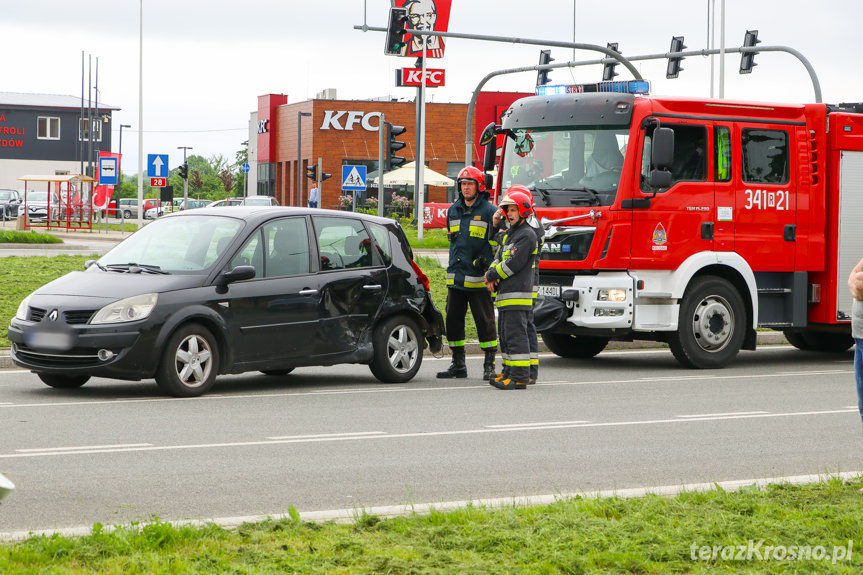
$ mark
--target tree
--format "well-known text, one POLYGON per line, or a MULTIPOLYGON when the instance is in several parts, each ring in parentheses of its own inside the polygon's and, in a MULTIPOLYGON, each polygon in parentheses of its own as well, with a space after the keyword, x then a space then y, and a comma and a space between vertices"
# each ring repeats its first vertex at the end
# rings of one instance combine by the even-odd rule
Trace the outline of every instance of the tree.
POLYGON ((204 183, 201 177, 201 174, 199 170, 193 170, 190 175, 189 180, 189 185, 195 192, 199 197, 204 185, 204 183))
POLYGON ((224 188, 226 194, 230 195, 236 183, 236 178, 235 174, 231 172, 228 168, 223 168, 219 173, 219 179, 222 181, 224 188))

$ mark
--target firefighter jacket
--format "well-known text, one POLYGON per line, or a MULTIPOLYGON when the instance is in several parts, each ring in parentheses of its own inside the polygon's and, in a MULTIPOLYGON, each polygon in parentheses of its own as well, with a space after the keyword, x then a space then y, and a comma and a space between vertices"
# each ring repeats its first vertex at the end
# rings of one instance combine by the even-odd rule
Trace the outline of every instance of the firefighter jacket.
POLYGON ((493 238, 494 230, 492 219, 496 209, 488 200, 488 192, 481 190, 472 206, 466 206, 462 194, 447 210, 447 230, 450 243, 447 273, 447 288, 467 290, 486 290, 484 279, 484 271, 492 260, 493 245, 497 246, 493 238))
POLYGON ((532 310, 535 275, 534 265, 537 254, 537 235, 533 228, 523 220, 516 226, 509 229, 504 237, 500 252, 500 260, 495 262, 488 270, 486 277, 489 281, 497 281, 496 305, 501 311, 508 310, 532 310))

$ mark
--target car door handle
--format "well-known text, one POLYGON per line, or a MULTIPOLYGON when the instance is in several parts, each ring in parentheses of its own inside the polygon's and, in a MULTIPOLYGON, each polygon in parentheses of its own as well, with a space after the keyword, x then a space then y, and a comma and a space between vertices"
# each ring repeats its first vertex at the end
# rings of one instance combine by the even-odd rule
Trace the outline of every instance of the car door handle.
POLYGON ((317 295, 319 294, 319 290, 315 289, 305 289, 298 291, 299 295, 306 296, 312 296, 317 295))
POLYGON ((363 289, 369 291, 380 291, 383 287, 379 284, 374 284, 372 285, 365 285, 364 284, 363 289))

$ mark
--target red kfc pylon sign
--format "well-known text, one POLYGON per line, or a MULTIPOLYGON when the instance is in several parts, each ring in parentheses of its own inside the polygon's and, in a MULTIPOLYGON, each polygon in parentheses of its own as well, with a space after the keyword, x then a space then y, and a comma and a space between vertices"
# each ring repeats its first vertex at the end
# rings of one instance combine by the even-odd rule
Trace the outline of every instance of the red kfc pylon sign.
MULTIPOLYGON (((422 86, 422 82, 423 72, 422 68, 404 68, 400 70, 396 70, 396 86, 422 86)), ((440 87, 444 86, 445 80, 445 69, 429 69, 425 69, 426 87, 440 87)))

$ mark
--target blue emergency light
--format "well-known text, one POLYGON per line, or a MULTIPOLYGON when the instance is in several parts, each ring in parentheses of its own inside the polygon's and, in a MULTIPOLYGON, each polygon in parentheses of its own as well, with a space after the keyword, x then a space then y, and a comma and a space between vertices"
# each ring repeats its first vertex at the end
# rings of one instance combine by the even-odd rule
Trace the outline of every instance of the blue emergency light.
POLYGON ((650 83, 646 80, 632 80, 628 81, 608 81, 589 84, 567 85, 545 85, 536 87, 536 95, 555 95, 575 93, 594 93, 598 92, 613 93, 648 94, 650 90, 650 83))

